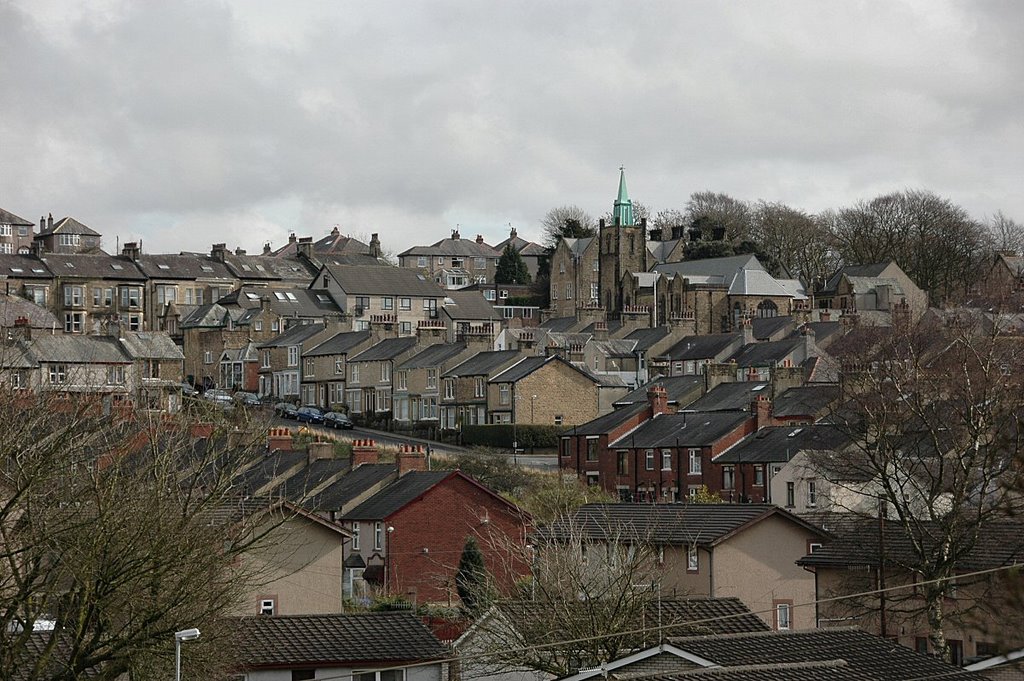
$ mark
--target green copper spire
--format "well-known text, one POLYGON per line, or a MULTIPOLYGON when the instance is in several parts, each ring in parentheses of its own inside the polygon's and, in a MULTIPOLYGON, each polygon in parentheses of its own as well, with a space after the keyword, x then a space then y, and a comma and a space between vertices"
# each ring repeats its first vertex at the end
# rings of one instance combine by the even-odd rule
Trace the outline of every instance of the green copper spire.
POLYGON ((620 166, 620 179, 617 199, 615 200, 612 215, 613 223, 622 226, 632 226, 635 224, 632 204, 627 191, 624 172, 624 168, 620 166))

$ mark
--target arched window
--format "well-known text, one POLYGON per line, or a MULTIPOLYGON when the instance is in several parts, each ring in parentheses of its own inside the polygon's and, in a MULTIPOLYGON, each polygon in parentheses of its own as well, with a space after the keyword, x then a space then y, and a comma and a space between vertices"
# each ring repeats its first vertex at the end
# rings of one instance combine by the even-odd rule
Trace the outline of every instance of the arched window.
POLYGON ((765 299, 757 306, 758 316, 762 318, 773 317, 778 316, 778 307, 773 301, 765 299))

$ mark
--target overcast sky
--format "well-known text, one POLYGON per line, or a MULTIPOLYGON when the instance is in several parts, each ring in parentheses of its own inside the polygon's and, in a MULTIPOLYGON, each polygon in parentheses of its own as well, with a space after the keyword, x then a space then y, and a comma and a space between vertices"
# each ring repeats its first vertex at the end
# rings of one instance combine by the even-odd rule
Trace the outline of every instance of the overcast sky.
POLYGON ((459 223, 463 237, 481 233, 493 243, 505 237, 510 222, 527 238, 540 238, 539 220, 550 207, 573 202, 597 215, 611 208, 620 164, 625 166, 631 195, 656 209, 682 207, 690 193, 711 188, 743 199, 780 201, 812 212, 903 188, 927 188, 955 200, 980 219, 998 210, 1024 221, 1024 2, 852 2, 667 2, 367 1, 0 0, 0 85, 5 99, 0 119, 0 206, 26 218, 71 215, 104 234, 104 248, 142 237, 146 252, 207 251, 214 240, 256 251, 267 241, 279 246, 291 231, 319 238, 335 225, 348 234, 378 233, 391 251, 440 239, 459 223))

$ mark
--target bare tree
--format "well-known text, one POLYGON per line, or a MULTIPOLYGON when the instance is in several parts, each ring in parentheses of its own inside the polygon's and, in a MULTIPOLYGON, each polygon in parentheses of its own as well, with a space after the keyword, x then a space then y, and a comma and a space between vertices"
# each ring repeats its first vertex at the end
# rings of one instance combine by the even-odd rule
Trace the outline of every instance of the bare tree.
POLYGON ((801 211, 782 204, 760 201, 751 208, 751 238, 769 255, 792 275, 809 284, 830 275, 838 265, 838 255, 832 244, 831 236, 821 221, 801 211))
POLYGON ((1011 252, 1017 255, 1024 253, 1024 225, 998 211, 987 220, 986 224, 994 250, 1011 252))
POLYGON ((1005 600, 994 597, 1006 589, 1002 580, 957 577, 965 568, 989 561, 1017 561, 1024 553, 1024 545, 1015 531, 1006 536, 1007 522, 1021 510, 1020 480, 1024 438, 1024 393, 1020 371, 1024 366, 1020 338, 1008 335, 999 315, 964 310, 926 317, 916 325, 898 324, 893 328, 857 328, 831 349, 842 363, 841 398, 831 420, 849 436, 852 445, 841 453, 818 453, 814 463, 821 476, 846 494, 830 494, 840 510, 847 511, 842 541, 851 542, 850 553, 875 563, 879 581, 843 585, 841 591, 852 593, 884 586, 884 576, 921 586, 882 597, 875 595, 841 602, 846 612, 874 612, 882 631, 923 621, 934 649, 948 656, 946 628, 974 619, 983 609, 991 615, 1005 600), (955 599, 957 588, 973 594, 970 599, 955 599))
POLYGON ((687 224, 707 224, 713 228, 723 228, 725 240, 737 242, 751 238, 751 213, 749 205, 745 202, 734 198, 726 194, 709 191, 692 193, 686 205, 687 224))
POLYGON ((565 205, 550 209, 541 220, 544 237, 544 245, 553 249, 561 238, 576 238, 592 236, 596 233, 594 218, 583 209, 575 205, 565 205))
POLYGON ((266 502, 239 499, 231 482, 253 459, 252 441, 236 431, 229 436, 224 425, 215 427, 210 437, 196 440, 186 417, 149 419, 144 412, 104 414, 99 402, 88 397, 47 393, 28 395, 22 390, 3 389, 0 398, 0 677, 35 680, 78 679, 88 670, 99 670, 103 679, 130 673, 133 679, 165 678, 171 673, 174 631, 195 626, 203 630, 203 638, 190 647, 189 664, 194 675, 213 678, 226 660, 221 651, 232 634, 222 626, 222 616, 234 612, 243 589, 257 576, 246 574, 238 559, 262 541, 277 514, 266 502))

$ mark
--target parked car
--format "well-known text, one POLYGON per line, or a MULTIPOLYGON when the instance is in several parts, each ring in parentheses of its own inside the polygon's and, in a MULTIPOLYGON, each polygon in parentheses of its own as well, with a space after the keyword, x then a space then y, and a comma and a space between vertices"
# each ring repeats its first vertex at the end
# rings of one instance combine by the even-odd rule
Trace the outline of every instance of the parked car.
POLYGON ((275 414, 283 418, 294 419, 296 418, 298 409, 295 405, 285 402, 280 402, 275 405, 274 410, 275 414))
POLYGON ((328 412, 323 415, 323 424, 327 427, 331 427, 337 429, 351 429, 355 427, 349 416, 343 413, 335 412, 328 412))
POLYGON ((238 392, 234 394, 234 399, 246 407, 257 407, 261 405, 261 400, 259 396, 250 392, 238 392))
POLYGON ((183 396, 194 397, 198 396, 199 392, 196 388, 189 383, 185 382, 181 382, 181 387, 183 396))
POLYGON ((298 409, 295 418, 298 422, 313 423, 323 423, 324 419, 323 413, 319 408, 310 406, 305 406, 298 409))
POLYGON ((222 405, 229 404, 233 404, 233 399, 230 393, 225 390, 217 389, 209 389, 203 395, 204 399, 222 405))

